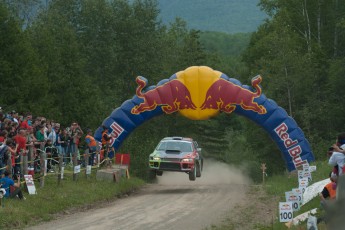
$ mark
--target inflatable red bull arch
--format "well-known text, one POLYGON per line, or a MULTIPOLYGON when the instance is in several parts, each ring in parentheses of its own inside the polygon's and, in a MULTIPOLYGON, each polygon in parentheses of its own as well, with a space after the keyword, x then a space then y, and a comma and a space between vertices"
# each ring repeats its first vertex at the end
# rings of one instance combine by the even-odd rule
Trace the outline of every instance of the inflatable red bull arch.
POLYGON ((233 112, 246 117, 259 125, 267 131, 271 137, 277 144, 282 153, 289 171, 293 171, 298 167, 313 161, 314 157, 309 144, 302 131, 292 117, 289 116, 284 109, 278 106, 273 100, 269 99, 263 94, 260 84, 262 80, 261 76, 254 77, 251 82, 251 86, 241 84, 238 80, 231 78, 220 72, 205 66, 192 66, 183 71, 178 72, 174 74, 168 79, 163 79, 156 85, 148 86, 148 80, 140 76, 136 78, 137 87, 136 94, 133 98, 126 101, 118 108, 117 108, 104 120, 102 124, 95 132, 95 139, 101 141, 103 127, 107 127, 108 131, 112 138, 110 143, 116 151, 125 139, 134 129, 155 116, 177 112, 190 119, 195 120, 205 120, 217 115, 221 112, 229 114, 233 112))

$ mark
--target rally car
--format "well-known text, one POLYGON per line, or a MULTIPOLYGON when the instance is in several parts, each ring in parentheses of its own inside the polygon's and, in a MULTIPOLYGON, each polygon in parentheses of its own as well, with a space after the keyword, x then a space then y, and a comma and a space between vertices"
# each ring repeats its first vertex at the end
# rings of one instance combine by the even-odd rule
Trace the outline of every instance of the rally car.
POLYGON ((165 171, 186 172, 189 176, 189 180, 194 181, 197 177, 201 177, 201 173, 203 168, 203 159, 201 155, 201 148, 199 148, 197 142, 191 138, 181 137, 164 137, 159 143, 155 149, 154 152, 149 155, 149 162, 150 174, 151 178, 158 176, 162 176, 164 170, 165 171))

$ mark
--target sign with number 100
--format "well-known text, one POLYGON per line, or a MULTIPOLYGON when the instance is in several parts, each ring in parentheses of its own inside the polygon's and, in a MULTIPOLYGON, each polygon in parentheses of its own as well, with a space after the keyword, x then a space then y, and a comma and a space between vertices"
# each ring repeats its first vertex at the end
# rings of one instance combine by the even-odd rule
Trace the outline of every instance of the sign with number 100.
POLYGON ((293 218, 293 209, 292 202, 279 202, 279 218, 280 222, 288 222, 292 220, 293 218))

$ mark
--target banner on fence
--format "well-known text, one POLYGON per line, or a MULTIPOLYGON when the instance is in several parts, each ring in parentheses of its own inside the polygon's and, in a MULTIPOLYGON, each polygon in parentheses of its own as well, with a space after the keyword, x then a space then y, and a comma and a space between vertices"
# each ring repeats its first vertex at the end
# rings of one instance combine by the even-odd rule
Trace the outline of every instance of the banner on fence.
POLYGON ((34 181, 32 175, 24 175, 24 177, 28 191, 28 192, 30 195, 33 194, 37 194, 36 191, 35 184, 34 186, 34 181))
POLYGON ((87 165, 86 168, 86 175, 90 175, 91 173, 91 165, 87 165))
POLYGON ((74 174, 80 173, 81 167, 82 166, 78 165, 74 167, 74 174))

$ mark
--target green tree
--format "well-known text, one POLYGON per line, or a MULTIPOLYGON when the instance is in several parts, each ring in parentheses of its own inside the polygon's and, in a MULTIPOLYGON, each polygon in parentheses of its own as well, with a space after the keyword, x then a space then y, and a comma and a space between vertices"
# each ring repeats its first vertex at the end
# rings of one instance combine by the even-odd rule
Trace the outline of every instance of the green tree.
POLYGON ((47 103, 46 98, 39 98, 38 95, 47 91, 46 87, 47 83, 43 77, 38 64, 38 58, 27 39, 26 33, 21 30, 21 25, 16 17, 11 16, 10 12, 5 4, 0 3, 0 35, 1 33, 0 42, 1 49, 0 56, 0 74, 1 78, 0 91, 0 103, 6 110, 13 109, 23 112, 29 111, 32 109, 41 108, 41 105, 47 103))

